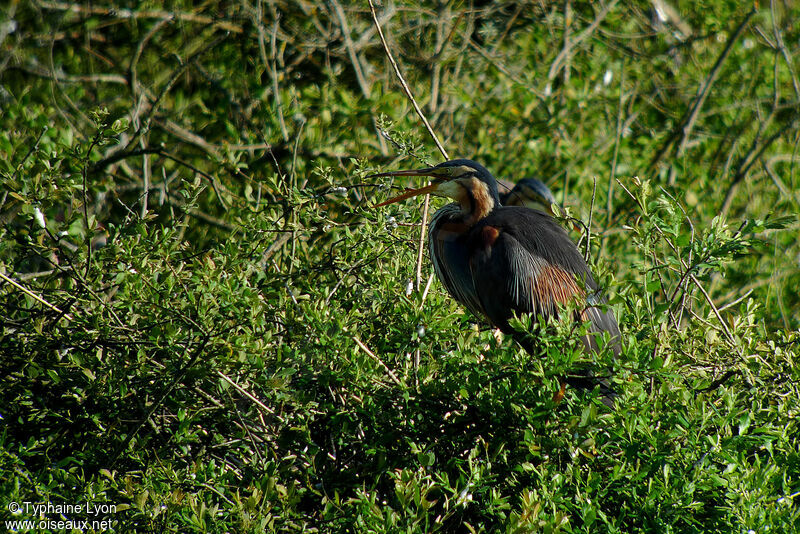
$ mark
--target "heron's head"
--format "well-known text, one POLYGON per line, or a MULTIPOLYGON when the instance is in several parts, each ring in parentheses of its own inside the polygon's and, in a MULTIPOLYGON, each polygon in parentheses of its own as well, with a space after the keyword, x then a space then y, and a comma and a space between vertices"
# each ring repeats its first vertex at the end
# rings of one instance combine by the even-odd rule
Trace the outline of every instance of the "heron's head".
POLYGON ((420 169, 388 172, 373 175, 374 177, 385 176, 424 176, 431 177, 431 184, 427 186, 409 190, 375 206, 382 206, 427 193, 453 199, 460 203, 464 211, 475 212, 479 216, 485 215, 495 207, 500 205, 496 180, 487 169, 472 160, 464 159, 457 159, 444 162, 435 166, 420 169))
POLYGON ((539 209, 548 213, 553 214, 552 205, 558 204, 550 189, 540 180, 533 178, 526 178, 518 182, 510 192, 501 199, 504 206, 523 206, 535 209, 539 209))

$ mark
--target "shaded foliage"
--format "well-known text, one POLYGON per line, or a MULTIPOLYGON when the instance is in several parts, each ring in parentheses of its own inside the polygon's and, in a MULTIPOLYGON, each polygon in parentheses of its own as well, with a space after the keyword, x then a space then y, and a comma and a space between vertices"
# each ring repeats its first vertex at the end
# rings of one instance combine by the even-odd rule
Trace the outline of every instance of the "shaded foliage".
POLYGON ((572 235, 589 254, 623 330, 623 356, 579 352, 581 326, 519 317, 519 326, 539 332, 535 355, 493 335, 447 297, 424 258, 421 280, 416 275, 420 209, 410 203, 370 210, 398 182, 365 183, 369 172, 439 160, 406 98, 398 88, 366 4, 278 2, 187 4, 19 2, 0 8, 0 181, 0 320, 0 492, 10 501, 115 503, 121 531, 408 531, 606 532, 793 531, 800 488, 797 370, 798 248, 798 9, 778 1, 746 13, 736 3, 716 2, 713 9, 681 3, 673 15, 662 3, 384 3, 376 12, 411 89, 452 156, 472 157, 506 180, 536 175, 549 185, 584 230, 572 235), (585 365, 614 369, 619 409, 607 410, 594 393, 568 392, 564 403, 552 403, 560 375, 585 365))

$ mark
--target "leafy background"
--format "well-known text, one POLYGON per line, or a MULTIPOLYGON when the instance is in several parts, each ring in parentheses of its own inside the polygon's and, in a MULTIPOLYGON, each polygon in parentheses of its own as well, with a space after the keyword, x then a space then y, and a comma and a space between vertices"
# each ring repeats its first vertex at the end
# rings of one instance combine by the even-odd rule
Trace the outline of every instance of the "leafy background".
MULTIPOLYGON (((373 211, 397 183, 364 178, 367 174, 442 160, 398 83, 376 31, 368 3, 289 1, 261 2, 13 2, 0 7, 0 310, 0 492, 8 502, 115 504, 118 530, 173 532, 351 531, 664 532, 796 532, 800 486, 798 355, 800 256, 797 237, 800 82, 800 12, 793 3, 687 2, 384 2, 375 8, 391 52, 450 157, 472 157, 504 179, 539 176, 586 229, 572 236, 588 254, 622 324, 623 356, 579 354, 576 327, 565 323, 541 334, 540 353, 527 354, 509 339, 498 340, 446 295, 425 257, 417 262, 422 206, 408 202, 373 211), (559 374, 583 362, 614 368, 619 408, 607 410, 593 394, 570 391, 560 405, 552 402, 559 374)), ((40 519, 8 513, 3 501, 2 519, 40 519)))

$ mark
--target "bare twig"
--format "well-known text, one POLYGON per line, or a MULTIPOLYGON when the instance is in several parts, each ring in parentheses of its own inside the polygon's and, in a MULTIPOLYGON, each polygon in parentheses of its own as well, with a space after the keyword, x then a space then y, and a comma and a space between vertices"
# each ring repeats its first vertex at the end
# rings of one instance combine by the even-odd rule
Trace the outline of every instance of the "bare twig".
MULTIPOLYGON (((290 216, 292 229, 292 242, 290 258, 289 275, 291 276, 293 272, 296 254, 297 239, 297 223, 298 215, 297 210, 293 210, 290 216)), ((297 184, 296 166, 297 152, 303 129, 305 125, 305 121, 300 124, 299 130, 296 135, 295 146, 293 152, 291 170, 290 168, 289 181, 290 185, 296 188, 297 184)))
MULTIPOLYGON (((140 217, 144 219, 147 215, 151 173, 149 153, 142 156, 142 174, 143 192, 141 196, 141 206, 140 217)), ((140 145, 143 149, 147 144, 143 136, 140 140, 140 145)))
MULTIPOLYGON (((721 312, 725 310, 734 306, 750 296, 753 293, 754 289, 752 288, 744 292, 741 296, 730 302, 721 306, 718 306, 718 310, 721 312)), ((769 280, 770 282, 773 280, 769 280)))
POLYGON ((40 77, 67 84, 81 84, 110 83, 115 84, 128 85, 128 79, 123 75, 107 73, 83 74, 67 74, 59 70, 50 71, 36 64, 30 64, 26 65, 13 65, 8 68, 13 69, 17 69, 29 74, 40 77))
POLYGON ((221 150, 222 146, 210 143, 202 137, 187 129, 170 119, 162 121, 154 117, 153 122, 182 141, 195 146, 208 153, 212 160, 218 160, 223 158, 221 150))
MULTIPOLYGON (((348 55, 351 62, 360 88, 362 93, 368 101, 371 97, 371 90, 364 74, 362 64, 351 37, 350 27, 348 25, 344 10, 338 0, 331 0, 331 4, 339 22, 341 32, 348 55)), ((376 118, 373 116, 373 125, 376 131, 382 154, 387 155, 388 148, 382 135, 376 118)))
MULTIPOLYGON (((766 149, 788 130, 793 127, 800 118, 800 113, 796 113, 794 117, 785 124, 764 141, 761 147, 755 152, 755 144, 750 151, 741 159, 736 173, 725 195, 720 211, 723 215, 727 214, 732 204, 737 188, 755 162, 759 161, 766 149)), ((754 142, 757 142, 757 137, 754 142)))
POLYGON ((37 4, 40 8, 45 9, 78 13, 111 16, 118 19, 156 19, 173 18, 182 21, 206 25, 212 24, 221 29, 235 33, 244 33, 242 27, 219 18, 191 13, 162 11, 156 10, 135 11, 128 9, 122 9, 118 7, 105 7, 89 5, 83 5, 72 2, 54 2, 42 1, 37 4))
POLYGON ((166 399, 185 376, 188 370, 193 367, 203 352, 209 340, 207 335, 197 346, 186 364, 177 373, 169 385, 165 387, 162 393, 157 400, 153 402, 144 418, 138 423, 134 429, 127 434, 126 438, 122 441, 113 454, 110 464, 112 468, 116 465, 122 453, 128 446, 144 425, 161 406, 166 399))
POLYGON ((192 208, 185 203, 180 197, 171 193, 165 193, 164 200, 170 207, 170 209, 177 207, 183 210, 187 215, 221 229, 233 233, 237 231, 237 228, 233 225, 225 221, 210 215, 196 208, 192 208))
POLYGON ((434 277, 434 273, 431 273, 428 278, 427 282, 423 291, 420 308, 424 303, 425 301, 432 283, 434 277))
MULTIPOLYGON (((368 0, 374 23, 387 57, 392 65, 396 75, 413 106, 442 155, 446 160, 450 159, 446 151, 439 140, 414 97, 399 68, 389 48, 385 38, 376 13, 374 5, 372 0, 368 0)), ((416 290, 419 291, 422 277, 421 273, 424 242, 424 236, 426 232, 430 195, 426 194, 424 198, 423 215, 421 232, 418 249, 417 260, 416 283, 416 290)))
MULTIPOLYGON (((69 115, 63 110, 56 97, 56 88, 61 96, 73 110, 77 116, 81 118, 86 124, 91 122, 81 108, 75 105, 69 95, 61 86, 58 82, 55 74, 56 70, 55 59, 54 60, 55 39, 51 37, 48 44, 48 55, 47 55, 49 71, 53 81, 50 85, 51 98, 59 114, 62 118, 77 135, 81 140, 85 139, 84 131, 74 123, 69 115)), ((63 20, 58 22, 59 26, 63 23, 63 20)))
POLYGON ((389 48, 378 20, 374 5, 372 0, 368 0, 370 7, 372 16, 382 44, 385 52, 393 68, 395 73, 412 105, 425 126, 430 136, 445 159, 450 159, 446 151, 439 140, 414 97, 397 64, 389 48))
POLYGON ((142 126, 136 130, 124 149, 128 151, 131 147, 137 145, 141 136, 148 130, 152 118, 156 115, 161 104, 162 100, 192 63, 195 60, 214 48, 228 37, 228 33, 220 36, 208 43, 199 50, 190 56, 188 60, 182 63, 178 68, 174 70, 168 80, 152 103, 142 126))
POLYGON ((260 264, 262 269, 266 268, 267 263, 272 255, 284 245, 292 236, 292 231, 284 231, 279 238, 269 245, 262 256, 260 264))
POLYGON ((771 18, 773 26, 773 34, 776 40, 776 44, 780 51, 787 65, 792 81, 796 97, 800 100, 800 82, 795 71, 791 56, 785 44, 779 27, 778 26, 778 16, 775 9, 775 1, 771 0, 770 3, 771 18))
MULTIPOLYGON (((624 95, 625 62, 624 58, 620 70, 620 76, 619 89, 620 93, 619 97, 614 150, 612 160, 611 172, 609 177, 608 184, 605 227, 609 228, 613 209, 614 180, 615 180, 620 141, 622 130, 622 122, 624 95)), ((604 248, 606 240, 605 235, 601 242, 601 250, 604 248)))
MULTIPOLYGON (((146 97, 145 91, 139 91, 139 86, 137 78, 137 65, 147 43, 159 30, 172 20, 172 18, 164 18, 155 23, 139 42, 128 69, 130 81, 130 88, 136 100, 136 105, 135 110, 132 114, 132 124, 139 130, 139 114, 146 97)), ((142 171, 143 193, 141 197, 141 204, 140 217, 143 218, 147 216, 151 173, 149 153, 142 154, 142 171)), ((144 135, 139 138, 139 145, 141 149, 145 149, 148 143, 144 135)))
POLYGON ((364 351, 368 355, 371 357, 386 371, 390 378, 394 381, 397 386, 403 387, 403 384, 392 370, 376 355, 362 342, 357 338, 353 336, 353 339, 360 349, 364 351))
MULTIPOLYGON (((37 150, 44 135, 48 131, 48 127, 49 126, 45 125, 34 143, 30 147, 25 155, 16 166, 11 178, 11 182, 15 181, 19 172, 29 157, 37 150)), ((4 202, 6 197, 4 195, 4 201, 0 204, 0 208, 4 202)), ((8 191, 6 191, 7 196, 8 191)))
POLYGON ((90 227, 88 209, 88 190, 87 177, 90 157, 95 146, 100 142, 102 135, 101 130, 103 126, 98 124, 98 130, 91 142, 87 150, 81 171, 82 177, 82 194, 84 222, 86 229, 86 236, 87 256, 86 269, 84 274, 84 278, 88 277, 92 261, 93 248, 91 245, 92 234, 93 228, 90 227))
POLYGON ((128 70, 131 89, 135 93, 138 86, 137 71, 137 65, 147 43, 160 29, 172 20, 171 16, 170 18, 164 18, 156 22, 146 33, 139 42, 130 63, 128 70))
POLYGON ((709 91, 720 71, 722 66, 733 48, 734 44, 744 31, 747 24, 756 12, 755 7, 747 13, 726 44, 726 45, 703 84, 699 87, 697 96, 693 106, 683 122, 681 129, 681 138, 678 150, 679 155, 684 152, 688 139, 698 115, 708 95, 709 91))
POLYGON ((732 50, 735 43, 744 31, 747 24, 756 12, 755 8, 748 12, 733 33, 709 74, 699 88, 693 105, 680 122, 675 134, 671 136, 656 155, 651 164, 651 168, 656 166, 674 144, 679 135, 677 154, 682 154, 685 149, 694 124, 714 82, 728 56, 732 50))
MULTIPOLYGON (((565 34, 564 45, 559 53, 551 64, 547 78, 547 84, 550 85, 566 62, 573 48, 588 38, 602 22, 611 10, 616 4, 618 0, 611 0, 598 11, 593 22, 573 39, 569 39, 569 36, 565 34)), ((547 89, 544 94, 548 94, 547 89)))
POLYGON ((596 196, 597 178, 593 176, 593 190, 590 207, 588 222, 586 226, 586 241, 584 253, 584 259, 588 261, 590 253, 591 229, 594 209, 596 196))
MULTIPOLYGON (((283 108, 278 82, 278 71, 277 37, 279 26, 279 18, 276 16, 270 42, 271 50, 272 67, 270 68, 274 100, 275 98, 276 109, 283 138, 285 142, 289 142, 289 136, 284 117, 283 108)), ((265 67, 269 65, 265 59, 265 67)), ((259 29, 260 27, 260 19, 259 21, 259 29)))
POLYGON ((422 275, 422 262, 425 239, 430 199, 430 195, 426 194, 424 198, 423 207, 423 215, 419 240, 418 244, 416 266, 416 281, 415 286, 416 292, 420 290, 422 275))
POLYGON ((736 340, 731 333, 721 315, 720 312, 709 295, 694 275, 690 273, 690 278, 703 295, 717 318, 725 333, 732 345, 737 346, 736 340))
POLYGON ((57 272, 54 268, 50 270, 25 273, 16 273, 16 277, 21 281, 25 281, 52 275, 57 272))
MULTIPOLYGON (((238 407, 234 401, 232 396, 229 391, 226 391, 227 396, 233 406, 240 424, 245 431, 251 444, 251 448, 256 454, 262 466, 265 466, 265 461, 260 452, 260 448, 249 426, 240 412, 238 407)), ((196 391, 203 392, 196 387, 196 391)), ((263 439, 258 441, 263 443, 263 439)))
POLYGON ((267 406, 257 398, 249 392, 240 386, 234 381, 222 372, 218 370, 216 372, 217 375, 228 383, 235 389, 240 393, 250 400, 260 408, 270 415, 275 415, 275 411, 271 408, 267 406))
POLYGON ((429 109, 432 114, 436 114, 438 107, 440 83, 441 82, 442 66, 441 59, 448 42, 451 34, 447 32, 447 39, 445 39, 446 28, 446 24, 449 23, 451 18, 449 5, 445 5, 439 15, 436 26, 436 42, 434 47, 433 62, 433 66, 431 78, 431 96, 429 102, 429 109))
POLYGON ((10 284, 35 300, 52 310, 62 315, 69 320, 73 319, 71 315, 64 312, 60 309, 32 291, 22 285, 13 279, 0 272, 0 278, 10 284))
POLYGON ((541 101, 545 100, 544 93, 507 69, 500 61, 500 59, 492 56, 485 50, 470 39, 467 40, 467 44, 487 61, 488 65, 495 68, 515 83, 526 89, 534 95, 541 101))
POLYGON ((334 12, 339 22, 344 43, 353 68, 355 72, 356 78, 364 96, 369 100, 371 92, 369 85, 365 78, 360 60, 356 53, 350 33, 350 29, 343 9, 338 0, 330 0, 334 12))
MULTIPOLYGON (((573 20, 571 0, 565 0, 564 7, 564 16, 563 45, 564 49, 569 47, 573 20)), ((572 54, 567 53, 565 57, 562 80, 563 87, 568 87, 570 78, 571 62, 572 54)), ((560 102, 562 107, 565 106, 566 100, 566 91, 560 91, 560 102)))

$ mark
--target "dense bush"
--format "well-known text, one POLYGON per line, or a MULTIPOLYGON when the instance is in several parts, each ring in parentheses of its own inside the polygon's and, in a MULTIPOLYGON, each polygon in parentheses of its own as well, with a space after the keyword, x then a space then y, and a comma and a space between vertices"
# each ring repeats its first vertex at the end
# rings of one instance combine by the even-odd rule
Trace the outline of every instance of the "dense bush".
POLYGON ((623 329, 623 355, 579 353, 576 326, 564 322, 541 332, 537 354, 528 354, 510 339, 499 339, 449 298, 418 251, 422 208, 412 201, 372 210, 395 184, 366 174, 442 160, 399 85, 375 29, 368 3, 333 2, 88 3, 16 2, 0 8, 0 321, 0 486, 2 519, 40 519, 29 513, 9 514, 9 502, 114 504, 117 531, 218 532, 304 531, 791 532, 800 517, 800 401, 797 339, 800 273, 798 241, 800 114, 800 10, 789 3, 758 4, 746 13, 738 3, 560 2, 449 4, 382 3, 376 10, 389 46, 414 95, 451 157, 472 157, 506 180, 538 175, 586 229, 572 236, 588 254, 623 329), (613 369, 619 407, 609 411, 594 393, 569 391, 562 404, 552 402, 559 376, 580 364, 613 369))

